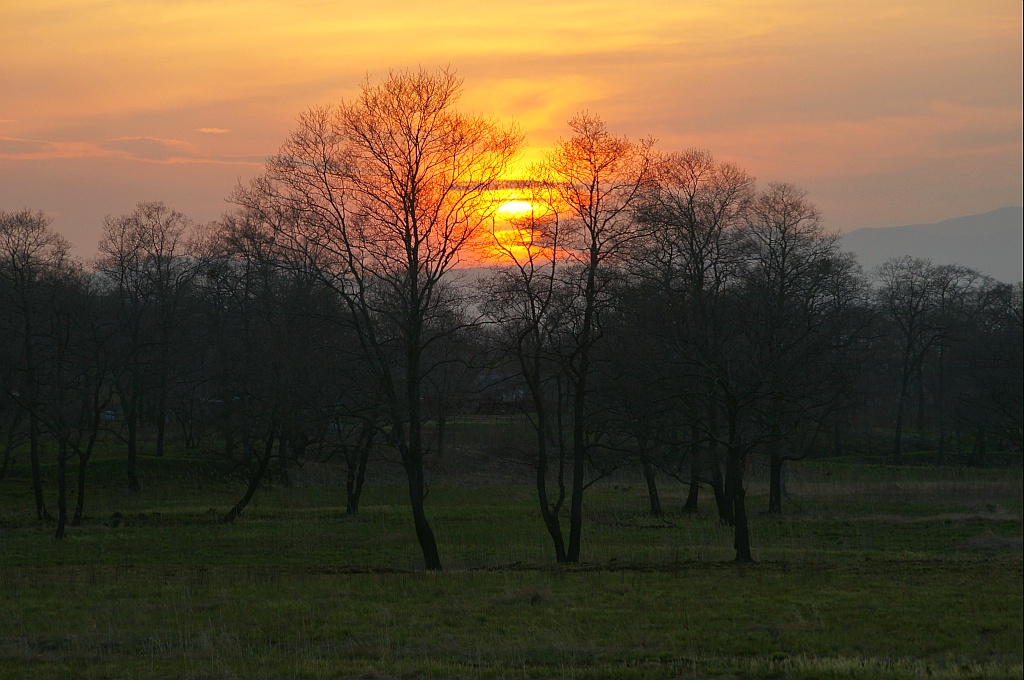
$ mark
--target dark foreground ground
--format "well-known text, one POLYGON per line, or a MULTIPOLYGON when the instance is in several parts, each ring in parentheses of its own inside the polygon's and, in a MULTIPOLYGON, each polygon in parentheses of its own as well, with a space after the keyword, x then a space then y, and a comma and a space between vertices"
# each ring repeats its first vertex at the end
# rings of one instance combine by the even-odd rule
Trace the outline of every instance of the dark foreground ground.
POLYGON ((760 513, 767 503, 761 479, 752 479, 750 499, 756 565, 732 564, 731 530, 718 524, 708 497, 697 515, 679 512, 686 490, 676 483, 662 485, 667 517, 650 518, 641 481, 627 474, 591 487, 586 503, 583 562, 574 568, 556 566, 528 483, 465 472, 437 476, 427 503, 447 571, 423 573, 401 486, 392 475, 370 479, 359 517, 345 516, 343 491, 331 485, 331 470, 307 469, 296 487, 265 487, 234 525, 217 522, 241 491, 203 474, 189 459, 145 459, 143 492, 129 495, 122 489, 119 460, 97 461, 85 524, 55 542, 51 527, 35 522, 27 478, 15 477, 0 484, 0 678, 439 678, 443 677, 674 678, 1021 678, 1022 674, 1022 475, 1019 467, 996 470, 803 463, 792 467, 782 517, 760 513))

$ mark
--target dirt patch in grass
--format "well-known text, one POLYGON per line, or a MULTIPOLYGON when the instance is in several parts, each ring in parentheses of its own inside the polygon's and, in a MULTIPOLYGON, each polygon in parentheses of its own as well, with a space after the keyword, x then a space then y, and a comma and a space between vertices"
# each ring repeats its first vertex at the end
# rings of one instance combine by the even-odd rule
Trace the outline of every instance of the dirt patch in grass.
POLYGON ((1020 519, 1020 514, 999 507, 992 510, 987 510, 983 512, 947 512, 932 514, 897 514, 889 513, 855 516, 849 517, 850 521, 859 522, 928 523, 937 521, 948 522, 1007 520, 1011 521, 1020 519))
POLYGON ((1019 536, 1015 537, 1005 537, 997 536, 990 532, 973 537, 964 542, 964 547, 968 550, 980 552, 999 552, 1011 550, 1021 551, 1024 547, 1024 537, 1019 536))

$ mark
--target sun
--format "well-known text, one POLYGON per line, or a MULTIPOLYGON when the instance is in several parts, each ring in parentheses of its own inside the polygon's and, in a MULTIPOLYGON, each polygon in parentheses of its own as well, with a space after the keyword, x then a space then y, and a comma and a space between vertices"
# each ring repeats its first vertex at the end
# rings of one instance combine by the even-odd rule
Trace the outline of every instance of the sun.
POLYGON ((484 202, 487 211, 481 214, 491 223, 478 233, 473 245, 474 262, 495 265, 507 265, 552 258, 552 250, 547 244, 547 239, 541 226, 549 221, 553 210, 544 202, 532 200, 535 187, 533 182, 518 179, 499 182, 489 189, 484 202))
POLYGON ((513 199, 503 202, 497 209, 498 215, 507 219, 523 217, 536 213, 536 207, 530 201, 521 199, 513 199))

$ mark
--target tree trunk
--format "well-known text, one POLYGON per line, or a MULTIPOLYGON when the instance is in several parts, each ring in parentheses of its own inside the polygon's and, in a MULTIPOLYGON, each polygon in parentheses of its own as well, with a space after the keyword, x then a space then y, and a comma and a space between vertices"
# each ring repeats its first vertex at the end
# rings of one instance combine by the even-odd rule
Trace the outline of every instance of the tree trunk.
POLYGON ((732 507, 734 520, 734 544, 737 562, 753 562, 750 546, 749 529, 745 505, 745 490, 743 484, 743 454, 738 445, 730 444, 727 461, 726 484, 729 503, 732 507))
MULTIPOLYGON (((572 450, 573 462, 571 486, 569 539, 566 554, 567 562, 578 563, 580 558, 583 516, 582 511, 585 486, 586 458, 586 429, 585 424, 587 379, 589 370, 588 337, 581 341, 580 363, 574 391, 573 428, 573 445, 572 450)), ((591 313, 589 306, 585 312, 584 335, 588 336, 591 313)))
POLYGON ((346 512, 349 516, 358 514, 359 503, 364 482, 366 469, 375 434, 375 428, 369 420, 363 427, 357 440, 355 447, 351 449, 346 449, 346 465, 347 469, 346 486, 346 512))
POLYGON ((164 455, 166 430, 166 414, 159 406, 156 417, 157 419, 157 429, 155 445, 155 456, 160 457, 164 455))
POLYGON ((663 517, 664 513, 661 505, 657 487, 655 468, 645 456, 641 461, 642 468, 646 483, 648 492, 651 516, 656 517, 663 517))
POLYGON ((127 445, 127 455, 126 474, 130 491, 137 492, 141 490, 141 485, 137 473, 137 441, 138 419, 138 398, 134 393, 125 419, 128 432, 127 445))
POLYGON ((425 569, 432 571, 440 571, 442 566, 434 534, 427 519, 424 508, 424 481, 422 461, 421 456, 413 456, 406 454, 405 459, 405 467, 407 475, 410 501, 417 538, 423 554, 425 569))
POLYGON ((702 452, 701 448, 699 430, 696 426, 691 426, 691 432, 690 455, 691 455, 690 464, 689 489, 686 501, 684 505, 683 511, 693 513, 698 511, 698 499, 701 476, 701 468, 702 452))
POLYGON ((751 552, 747 514, 745 510, 745 491, 741 486, 736 490, 734 499, 735 505, 735 513, 736 517, 734 546, 736 550, 736 562, 750 563, 754 562, 751 552))
POLYGON ((903 426, 907 400, 909 395, 911 371, 910 360, 910 349, 908 345, 904 352, 897 409, 893 450, 893 463, 899 466, 902 462, 902 446, 903 426))
POLYGON ((770 456, 770 478, 769 511, 770 514, 778 515, 782 513, 781 501, 782 497, 782 478, 783 460, 781 454, 774 445, 771 445, 770 456))
POLYGON ((559 457, 558 491, 557 500, 552 504, 549 499, 547 485, 547 477, 549 464, 548 435, 548 409, 541 390, 540 381, 541 369, 538 355, 529 360, 524 351, 520 350, 519 359, 522 373, 526 378, 536 412, 536 426, 538 458, 535 473, 535 481, 542 520, 552 541, 557 562, 561 564, 567 562, 564 540, 560 526, 559 513, 564 501, 564 487, 562 474, 564 461, 564 456, 559 457))
POLYGON ((39 419, 37 414, 38 400, 38 394, 32 338, 33 334, 30 310, 26 308, 24 315, 24 340, 25 362, 27 377, 29 424, 30 458, 31 462, 33 486, 37 514, 37 518, 42 521, 48 521, 53 519, 46 508, 43 495, 39 445, 40 433, 39 419))
POLYGON ((936 397, 938 416, 939 439, 938 444, 938 464, 942 466, 945 462, 946 454, 945 448, 946 436, 945 400, 944 395, 945 388, 944 363, 944 350, 943 345, 940 341, 938 348, 938 380, 936 397))
MULTIPOLYGON (((778 419, 772 421, 768 446, 770 465, 769 513, 777 515, 782 513, 782 480, 784 461, 784 452, 782 435, 778 419)), ((777 412, 777 407, 772 411, 777 412)))
POLYGON ((576 347, 577 361, 574 371, 570 370, 573 393, 573 464, 571 488, 569 540, 565 559, 571 563, 578 563, 580 558, 583 517, 583 497, 586 486, 585 481, 587 444, 586 411, 586 401, 590 368, 590 355, 596 331, 595 327, 598 255, 598 248, 591 241, 584 295, 583 317, 580 328, 580 337, 576 347))
POLYGON ((52 517, 46 508, 43 494, 39 444, 40 435, 38 419, 33 410, 29 415, 30 425, 29 439, 33 486, 37 514, 37 518, 42 521, 50 521, 52 517))
POLYGON ((915 393, 917 410, 916 411, 916 430, 920 433, 925 431, 925 397, 924 380, 923 361, 917 367, 915 377, 915 393))
POLYGON ((286 435, 284 429, 282 429, 278 445, 278 470, 281 485, 288 487, 292 486, 288 470, 288 447, 291 445, 294 454, 296 448, 295 444, 290 440, 290 435, 286 435))
POLYGON ((3 461, 0 465, 0 480, 5 479, 9 473, 12 465, 14 444, 17 437, 17 429, 20 424, 22 417, 22 411, 18 407, 15 411, 8 430, 5 444, 3 461))
POLYGON ((55 534, 55 539, 64 539, 68 518, 67 507, 67 470, 68 446, 66 441, 61 441, 58 454, 58 516, 55 534))
POLYGON ((986 433, 984 428, 979 425, 969 461, 969 467, 983 467, 986 463, 986 433))
POLYGON ((358 514, 360 500, 365 478, 365 473, 368 461, 369 453, 369 446, 360 452, 357 459, 354 464, 349 466, 346 482, 346 514, 353 516, 358 514))
POLYGON ((155 447, 155 455, 159 457, 164 455, 165 436, 166 432, 167 398, 167 383, 166 366, 161 371, 156 417, 157 419, 157 433, 155 447))
POLYGON ((585 463, 585 444, 583 427, 574 427, 573 458, 573 463, 570 508, 570 525, 569 540, 566 553, 566 561, 572 563, 578 563, 580 558, 582 527, 582 510, 584 489, 585 463))
POLYGON ((443 458, 444 454, 446 423, 446 410, 443 405, 437 414, 436 441, 436 445, 435 450, 439 458, 443 458))
POLYGON ((539 452, 536 473, 536 484, 542 519, 552 540, 557 563, 565 563, 567 559, 563 536, 560 527, 559 512, 565 492, 561 491, 553 509, 549 503, 546 483, 547 479, 548 457, 546 442, 546 432, 539 422, 538 427, 539 452))
POLYGON ((693 513, 698 512, 698 500, 700 484, 699 471, 695 461, 691 463, 689 487, 687 498, 683 508, 684 512, 693 513))
POLYGON ((86 467, 93 451, 98 434, 100 419, 100 409, 94 413, 93 426, 85 451, 78 450, 78 457, 77 492, 75 512, 71 522, 71 526, 80 526, 83 520, 84 510, 84 503, 86 484, 86 467))
MULTIPOLYGON (((76 448, 78 455, 77 494, 75 512, 71 522, 71 526, 80 526, 83 520, 84 512, 84 503, 86 483, 86 466, 95 447, 101 425, 103 408, 109 402, 100 398, 100 387, 97 381, 93 394, 91 406, 92 414, 91 427, 87 444, 84 452, 80 448, 76 448)), ((88 408, 85 404, 82 408, 88 408)))
POLYGON ((734 522, 734 515, 732 505, 726 492, 724 480, 719 464, 716 461, 714 472, 710 481, 719 515, 720 523, 725 526, 732 526, 734 522))
POLYGON ((81 526, 84 515, 84 501, 86 485, 86 468, 89 458, 89 454, 79 454, 78 469, 76 484, 77 488, 76 507, 71 523, 72 526, 81 526))
POLYGON ((10 470, 13 446, 13 440, 15 435, 13 429, 7 433, 7 436, 2 463, 0 463, 0 480, 4 480, 7 476, 10 470))
MULTIPOLYGON (((425 490, 423 464, 424 454, 422 408, 421 399, 423 395, 421 370, 422 332, 423 317, 419 298, 413 294, 407 318, 409 323, 406 330, 405 367, 406 375, 404 388, 408 422, 408 436, 401 451, 403 463, 406 473, 411 507, 417 539, 423 555, 425 568, 430 571, 440 571, 442 566, 434 534, 425 513, 425 490)), ((398 409, 393 409, 392 426, 400 429, 402 422, 402 415, 398 409)), ((415 280, 418 273, 415 268, 410 268, 411 290, 419 291, 415 280)))
POLYGON ((272 456, 275 434, 272 427, 268 432, 265 439, 263 455, 258 462, 258 466, 255 472, 249 476, 247 489, 242 499, 239 500, 225 516, 222 521, 224 523, 231 523, 239 516, 251 500, 263 478, 272 456))

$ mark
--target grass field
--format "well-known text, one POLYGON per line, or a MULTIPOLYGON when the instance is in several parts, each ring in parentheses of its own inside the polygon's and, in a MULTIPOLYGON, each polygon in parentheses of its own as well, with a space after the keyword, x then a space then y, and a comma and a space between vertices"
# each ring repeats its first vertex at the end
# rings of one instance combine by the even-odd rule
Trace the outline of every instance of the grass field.
MULTIPOLYGON (((677 483, 663 483, 664 520, 647 517, 643 483, 629 472, 594 485, 587 496, 582 564, 572 567, 555 566, 525 470, 494 474, 501 461, 451 460, 436 469, 427 504, 447 571, 424 573, 400 482, 386 467, 370 478, 359 517, 345 516, 343 491, 331 485, 264 488, 234 525, 217 522, 241 490, 218 482, 184 458, 143 459, 143 493, 124 492, 120 460, 98 460, 92 469, 86 523, 55 542, 51 528, 35 522, 28 479, 17 476, 0 484, 0 678, 414 678, 423 677, 706 678, 1022 678, 1022 474, 1019 467, 1004 470, 863 466, 808 462, 791 465, 782 517, 760 513, 767 503, 764 481, 754 474, 749 495, 756 565, 732 564, 731 531, 717 523, 709 496, 696 515, 680 513, 686 490, 677 483)), ((323 469, 305 471, 308 479, 332 479, 323 469)))

